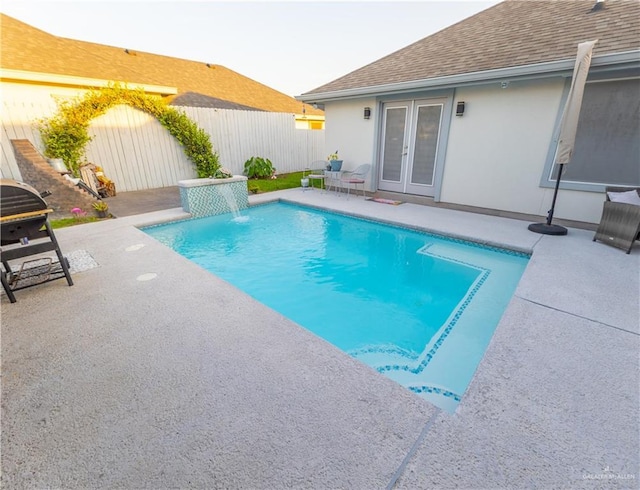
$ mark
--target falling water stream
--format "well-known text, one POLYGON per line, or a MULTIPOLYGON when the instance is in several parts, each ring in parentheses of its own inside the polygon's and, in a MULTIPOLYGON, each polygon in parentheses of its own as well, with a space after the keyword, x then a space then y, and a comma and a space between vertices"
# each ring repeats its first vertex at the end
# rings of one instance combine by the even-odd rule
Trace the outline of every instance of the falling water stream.
POLYGON ((230 211, 233 215, 232 221, 237 222, 244 222, 249 220, 249 216, 245 216, 241 215, 237 201, 230 187, 226 186, 220 186, 220 192, 226 201, 230 211))

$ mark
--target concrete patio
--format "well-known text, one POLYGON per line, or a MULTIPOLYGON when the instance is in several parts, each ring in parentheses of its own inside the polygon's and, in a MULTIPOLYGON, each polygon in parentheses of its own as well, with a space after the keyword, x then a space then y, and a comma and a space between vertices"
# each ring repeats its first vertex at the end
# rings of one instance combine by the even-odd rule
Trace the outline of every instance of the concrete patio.
POLYGON ((542 236, 529 232, 525 221, 406 203, 394 206, 316 191, 290 190, 249 197, 252 204, 282 199, 534 253, 476 374, 454 415, 447 414, 155 241, 136 227, 186 217, 180 207, 57 230, 63 252, 86 251, 98 266, 73 274, 74 287, 61 280, 16 292, 15 305, 2 295, 2 488, 140 488, 311 489, 542 488, 638 488, 640 477, 639 435, 640 245, 629 254, 592 241, 593 231, 571 228, 567 237, 542 236))

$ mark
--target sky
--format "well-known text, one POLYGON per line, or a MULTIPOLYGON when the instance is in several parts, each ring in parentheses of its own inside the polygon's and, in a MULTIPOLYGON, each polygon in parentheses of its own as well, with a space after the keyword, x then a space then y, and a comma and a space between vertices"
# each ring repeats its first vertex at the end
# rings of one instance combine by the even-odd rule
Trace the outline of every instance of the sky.
POLYGON ((221 65, 290 96, 296 96, 325 84, 496 4, 499 0, 429 0, 402 2, 364 1, 339 2, 331 1, 189 1, 148 0, 144 1, 84 0, 2 0, 0 7, 1 12, 49 33, 62 37, 221 65))

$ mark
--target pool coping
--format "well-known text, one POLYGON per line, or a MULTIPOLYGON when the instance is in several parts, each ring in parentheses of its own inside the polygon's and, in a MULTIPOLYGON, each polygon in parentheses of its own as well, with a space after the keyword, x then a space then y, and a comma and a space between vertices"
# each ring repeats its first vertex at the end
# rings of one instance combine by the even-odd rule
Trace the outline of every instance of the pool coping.
POLYGON ((2 298, 3 410, 3 482, 9 486, 189 486, 240 488, 374 488, 582 486, 596 480, 616 478, 618 486, 632 485, 638 478, 638 376, 638 246, 629 255, 591 240, 593 232, 571 229, 567 238, 538 236, 526 230, 526 222, 414 205, 391 206, 300 189, 250 197, 251 205, 276 199, 338 211, 347 211, 416 225, 422 230, 534 254, 455 415, 446 414, 368 369, 361 368, 344 354, 155 243, 136 227, 189 217, 180 208, 74 227, 55 231, 63 251, 88 250, 100 266, 74 275, 75 287, 59 281, 19 292, 14 306, 2 298), (178 363, 173 368, 188 378, 177 378, 165 366, 189 344, 193 364, 210 348, 222 361, 228 354, 202 335, 205 319, 196 313, 198 308, 214 317, 220 343, 249 342, 235 362, 255 379, 237 373, 224 363, 202 373, 178 363), (119 383, 93 392, 96 381, 102 386, 121 363, 131 369, 119 383), (139 385, 146 362, 158 373, 151 386, 139 385), (231 390, 230 379, 241 386, 265 387, 264 394, 231 390), (157 272, 161 281, 137 282, 134 277, 151 269, 157 272), (113 400, 135 400, 147 413, 114 404, 113 400), (263 331, 288 332, 281 347, 263 331), (145 244, 142 255, 124 251, 133 243, 145 244), (203 378, 216 383, 214 392, 200 391, 203 378), (126 354, 139 351, 147 357, 134 363, 126 354), (139 338, 128 321, 152 335, 139 338), (160 344, 153 332, 161 333, 173 342, 160 344), (170 397, 146 399, 158 389, 170 397), (272 382, 262 376, 268 370, 278 374, 272 382), (187 399, 185 394, 201 393, 202 399, 187 399), (338 366, 354 373, 345 379, 338 366), (268 357, 252 357, 267 348, 268 357), (181 335, 171 327, 172 322, 182 327, 181 335))

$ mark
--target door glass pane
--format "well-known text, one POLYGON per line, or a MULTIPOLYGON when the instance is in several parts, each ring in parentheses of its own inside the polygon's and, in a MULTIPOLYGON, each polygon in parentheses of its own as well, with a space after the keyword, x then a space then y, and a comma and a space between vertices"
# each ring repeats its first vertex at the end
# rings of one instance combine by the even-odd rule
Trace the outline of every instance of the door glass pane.
POLYGON ((442 105, 434 105, 430 106, 422 106, 418 108, 414 155, 411 176, 411 183, 416 184, 433 185, 433 178, 436 156, 440 122, 440 117, 442 109, 442 105))
POLYGON ((386 111, 386 116, 384 136, 383 169, 382 179, 389 181, 400 182, 401 176, 403 152, 404 150, 404 137, 406 117, 407 110, 405 106, 401 108, 391 108, 386 111))

